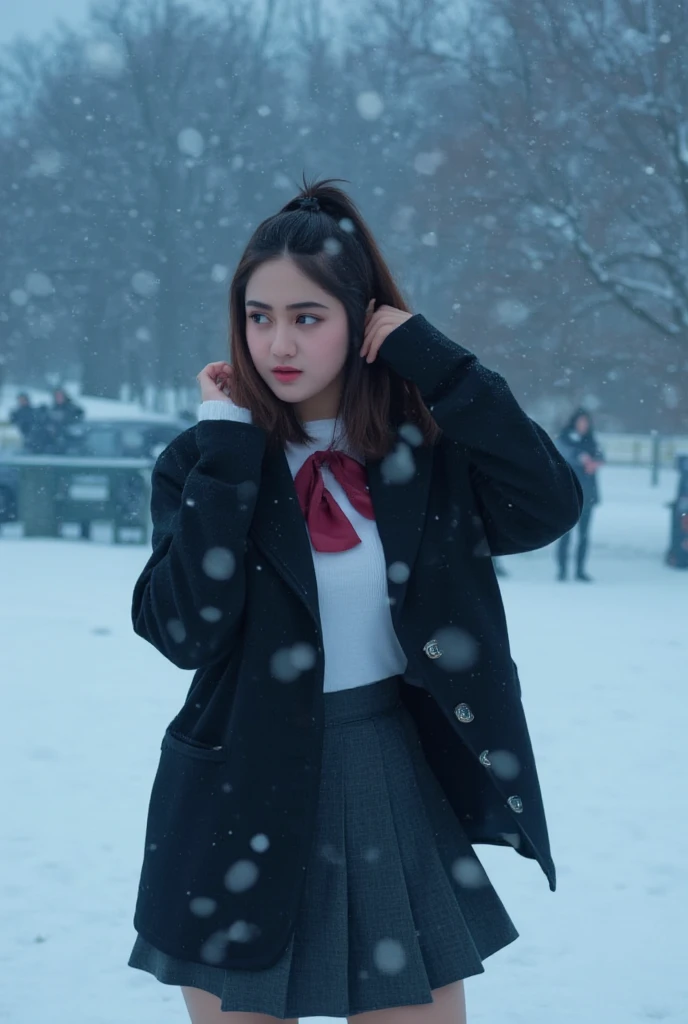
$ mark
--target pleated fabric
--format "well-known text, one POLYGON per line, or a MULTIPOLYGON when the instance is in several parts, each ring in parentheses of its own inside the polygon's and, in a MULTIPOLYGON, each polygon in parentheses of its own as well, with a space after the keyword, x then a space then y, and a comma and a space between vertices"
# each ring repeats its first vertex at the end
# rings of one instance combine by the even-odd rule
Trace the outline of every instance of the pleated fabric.
POLYGON ((137 936, 128 965, 147 971, 164 983, 202 988, 221 998, 223 1011, 259 1012, 281 1018, 319 1016, 345 1017, 378 1009, 432 1003, 432 990, 485 971, 482 961, 517 938, 518 933, 424 757, 413 719, 401 701, 399 676, 371 684, 325 694, 325 729, 321 786, 315 840, 295 932, 279 962, 262 971, 230 970, 173 959, 137 936))

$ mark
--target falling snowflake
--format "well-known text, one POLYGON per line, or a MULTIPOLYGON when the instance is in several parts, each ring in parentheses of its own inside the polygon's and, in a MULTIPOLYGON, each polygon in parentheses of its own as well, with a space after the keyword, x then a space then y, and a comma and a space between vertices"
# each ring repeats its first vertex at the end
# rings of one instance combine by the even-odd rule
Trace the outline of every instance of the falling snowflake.
POLYGON ((239 860, 230 867, 225 875, 224 882, 225 886, 230 892, 237 893, 246 891, 254 886, 258 880, 259 872, 259 868, 253 861, 247 860, 239 860))
POLYGON ((157 292, 160 285, 160 280, 152 271, 141 270, 134 273, 131 278, 131 286, 134 292, 142 297, 147 298, 153 297, 157 292))
POLYGON ((180 620, 175 618, 176 619, 170 619, 167 623, 167 629, 169 634, 176 643, 183 643, 186 638, 186 631, 184 625, 180 620))
POLYGON ((204 918, 209 917, 217 910, 217 903, 214 899, 207 897, 195 897, 190 900, 189 909, 195 916, 204 918))
POLYGON ((485 886, 489 884, 489 880, 483 867, 477 859, 470 857, 459 857, 451 864, 451 873, 455 880, 462 886, 466 888, 477 889, 485 886))
POLYGON ((215 283, 221 284, 226 281, 229 275, 229 269, 226 265, 218 264, 214 264, 211 270, 211 280, 215 283))
POLYGON ((222 613, 220 609, 210 606, 201 609, 199 613, 204 620, 210 623, 217 623, 222 617, 222 613))
POLYGON ((467 670, 475 664, 478 658, 478 645, 475 639, 466 631, 457 627, 449 625, 435 631, 434 636, 442 653, 442 657, 437 659, 435 664, 446 671, 467 670))
POLYGON ((55 149, 44 149, 36 151, 33 157, 33 163, 29 171, 29 176, 44 175, 42 176, 51 177, 60 173, 64 166, 64 160, 61 154, 55 149))
POLYGON ((409 444, 414 447, 417 447, 421 445, 423 441, 423 435, 419 427, 415 424, 409 422, 401 425, 399 429, 400 436, 409 444))
POLYGON ((377 942, 374 947, 373 954, 374 964, 381 973, 391 975, 400 973, 406 965, 406 955, 403 946, 397 939, 385 938, 377 942))
POLYGON ((229 941, 244 943, 252 941, 261 934, 260 928, 256 925, 242 920, 238 920, 229 927, 226 934, 229 941))
POLYGON ((383 480, 385 484, 403 484, 409 482, 415 474, 416 468, 414 457, 411 449, 407 444, 400 442, 395 447, 383 460, 380 467, 383 480))
POLYGON ((49 277, 43 273, 38 271, 34 271, 27 274, 25 281, 25 288, 28 293, 40 297, 46 297, 55 293, 55 289, 49 277))
POLYGON ((228 548, 216 547, 208 550, 203 558, 202 567, 206 575, 215 580, 227 580, 231 578, 234 573, 236 566, 236 560, 234 555, 228 548))
POLYGON ((108 40, 98 40, 92 39, 87 41, 84 47, 84 53, 85 59, 91 71, 104 77, 114 78, 120 75, 124 69, 126 61, 122 50, 108 40))
POLYGON ((292 646, 276 650, 270 658, 270 669, 272 677, 281 682, 293 682, 300 676, 302 672, 313 667, 316 659, 316 652, 312 645, 305 643, 297 643, 292 646))
POLYGON ((445 153, 439 150, 428 152, 422 152, 417 154, 414 160, 414 168, 416 172, 426 175, 433 175, 438 168, 445 162, 446 158, 445 153))
POLYGON ((408 579, 410 574, 410 570, 408 565, 400 560, 391 564, 388 568, 387 574, 390 581, 397 584, 404 584, 408 579))
POLYGON ((177 144, 180 152, 189 157, 196 159, 201 157, 205 148, 205 143, 202 134, 195 128, 190 127, 182 129, 178 134, 177 139, 177 144))
POLYGON ((378 93, 374 91, 366 91, 359 94, 356 99, 356 105, 359 115, 366 120, 375 120, 380 117, 384 110, 384 102, 378 93))
POLYGON ((506 750, 490 750, 489 755, 492 771, 495 776, 505 781, 510 781, 516 778, 520 774, 521 766, 519 759, 514 753, 506 750))

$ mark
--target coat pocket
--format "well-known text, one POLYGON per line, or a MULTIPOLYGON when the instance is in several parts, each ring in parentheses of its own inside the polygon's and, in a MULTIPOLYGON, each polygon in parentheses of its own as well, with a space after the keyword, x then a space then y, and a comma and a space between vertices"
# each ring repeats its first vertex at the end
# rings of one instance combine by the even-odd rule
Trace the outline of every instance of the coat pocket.
POLYGON ((161 744, 161 749, 170 749, 190 757, 203 760, 218 761, 226 761, 228 752, 224 746, 215 747, 207 746, 168 728, 163 737, 161 744))

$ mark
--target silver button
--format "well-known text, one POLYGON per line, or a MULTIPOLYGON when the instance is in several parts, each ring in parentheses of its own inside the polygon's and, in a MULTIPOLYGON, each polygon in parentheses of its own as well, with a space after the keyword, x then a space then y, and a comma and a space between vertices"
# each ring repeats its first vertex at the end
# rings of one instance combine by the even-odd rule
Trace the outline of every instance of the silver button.
POLYGON ((438 645, 437 641, 434 639, 426 643, 423 648, 424 653, 431 659, 436 659, 442 656, 442 652, 438 645))
POLYGON ((485 766, 491 766, 491 762, 489 759, 489 750, 484 750, 479 756, 480 762, 485 766))
POLYGON ((521 798, 517 795, 513 795, 508 798, 507 802, 511 809, 516 813, 522 813, 523 809, 523 803, 521 798))
POLYGON ((474 716, 469 706, 465 703, 461 703, 455 707, 454 712, 458 720, 465 723, 473 721, 474 716))

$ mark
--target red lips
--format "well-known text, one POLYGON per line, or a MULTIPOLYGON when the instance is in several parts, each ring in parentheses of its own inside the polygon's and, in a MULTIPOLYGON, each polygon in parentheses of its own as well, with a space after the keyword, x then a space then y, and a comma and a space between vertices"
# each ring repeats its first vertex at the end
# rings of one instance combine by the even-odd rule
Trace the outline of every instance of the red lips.
POLYGON ((281 381, 288 381, 296 379, 300 375, 302 371, 289 367, 277 367, 272 370, 272 372, 277 379, 281 381))

